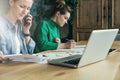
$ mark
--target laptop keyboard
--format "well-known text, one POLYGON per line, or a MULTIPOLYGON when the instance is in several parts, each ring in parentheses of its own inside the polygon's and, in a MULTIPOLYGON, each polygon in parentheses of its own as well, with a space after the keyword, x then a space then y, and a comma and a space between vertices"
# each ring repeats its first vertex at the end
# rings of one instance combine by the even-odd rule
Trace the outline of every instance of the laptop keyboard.
POLYGON ((79 63, 80 58, 77 58, 75 59, 63 62, 64 63, 72 64, 75 65, 79 63))
POLYGON ((81 55, 79 55, 75 56, 77 55, 73 56, 67 57, 65 61, 63 61, 63 63, 74 64, 74 65, 78 64, 81 57, 81 55), (68 58, 68 59, 67 60, 67 58, 68 58))

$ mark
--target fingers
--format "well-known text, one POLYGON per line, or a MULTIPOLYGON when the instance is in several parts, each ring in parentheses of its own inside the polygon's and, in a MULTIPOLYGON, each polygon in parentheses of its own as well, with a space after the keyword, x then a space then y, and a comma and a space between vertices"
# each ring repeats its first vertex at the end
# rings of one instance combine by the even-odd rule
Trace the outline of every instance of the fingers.
POLYGON ((28 14, 24 17, 23 22, 24 26, 28 26, 31 25, 32 21, 32 15, 30 14, 28 14))
POLYGON ((54 41, 58 43, 61 43, 61 40, 59 38, 55 38, 54 41))
POLYGON ((5 60, 8 58, 4 56, 2 51, 0 51, 0 61, 5 60))
POLYGON ((76 46, 76 42, 71 42, 70 44, 70 48, 72 48, 76 46))
POLYGON ((72 48, 76 46, 76 42, 73 40, 69 40, 71 41, 67 42, 66 48, 68 48, 68 49, 72 48))
POLYGON ((32 15, 28 14, 26 20, 28 22, 32 22, 32 15))
POLYGON ((25 34, 29 34, 30 32, 30 28, 32 25, 32 15, 31 14, 27 14, 22 21, 23 27, 23 31, 25 34))
POLYGON ((3 60, 3 54, 1 50, 0 53, 0 61, 3 60))

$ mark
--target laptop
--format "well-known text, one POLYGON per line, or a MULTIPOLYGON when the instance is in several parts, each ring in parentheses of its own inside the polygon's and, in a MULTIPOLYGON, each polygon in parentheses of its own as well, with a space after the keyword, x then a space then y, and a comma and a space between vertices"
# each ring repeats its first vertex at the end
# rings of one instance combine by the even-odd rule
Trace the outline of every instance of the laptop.
POLYGON ((103 30, 93 30, 88 41, 88 42, 82 55, 74 55, 62 58, 49 60, 48 61, 49 64, 59 65, 64 66, 76 68, 85 66, 89 64, 97 62, 103 60, 107 57, 109 50, 111 47, 117 34, 119 30, 120 29, 105 29, 103 30))

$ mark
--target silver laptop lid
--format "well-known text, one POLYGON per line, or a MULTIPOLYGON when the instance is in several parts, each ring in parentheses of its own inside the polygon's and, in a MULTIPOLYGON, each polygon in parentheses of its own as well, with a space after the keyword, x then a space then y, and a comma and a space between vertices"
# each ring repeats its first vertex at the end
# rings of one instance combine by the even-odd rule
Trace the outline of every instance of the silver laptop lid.
POLYGON ((108 53, 109 49, 110 49, 115 38, 119 30, 120 29, 107 29, 105 30, 96 30, 92 31, 92 32, 88 41, 86 48, 82 57, 78 65, 78 67, 84 66, 88 64, 92 63, 105 59, 108 53))

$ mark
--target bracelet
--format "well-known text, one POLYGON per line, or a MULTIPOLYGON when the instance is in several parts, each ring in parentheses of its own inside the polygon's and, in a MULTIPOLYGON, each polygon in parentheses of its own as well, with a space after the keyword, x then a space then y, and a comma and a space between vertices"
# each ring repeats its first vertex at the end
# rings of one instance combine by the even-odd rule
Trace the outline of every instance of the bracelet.
POLYGON ((30 36, 32 35, 30 34, 25 34, 24 32, 24 36, 27 36, 25 37, 30 36))

